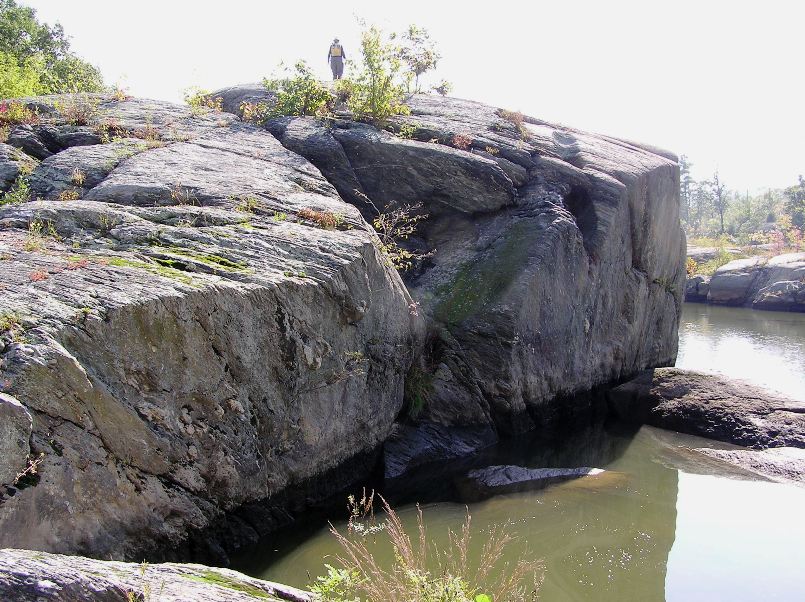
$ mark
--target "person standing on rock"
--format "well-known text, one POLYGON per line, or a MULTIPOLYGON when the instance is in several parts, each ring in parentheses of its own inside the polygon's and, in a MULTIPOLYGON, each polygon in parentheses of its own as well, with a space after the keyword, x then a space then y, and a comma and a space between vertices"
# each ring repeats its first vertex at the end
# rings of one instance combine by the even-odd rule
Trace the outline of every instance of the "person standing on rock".
POLYGON ((344 61, 346 58, 343 47, 339 42, 339 38, 334 38, 333 42, 330 47, 328 53, 328 59, 333 75, 333 80, 338 80, 342 78, 343 73, 344 61))

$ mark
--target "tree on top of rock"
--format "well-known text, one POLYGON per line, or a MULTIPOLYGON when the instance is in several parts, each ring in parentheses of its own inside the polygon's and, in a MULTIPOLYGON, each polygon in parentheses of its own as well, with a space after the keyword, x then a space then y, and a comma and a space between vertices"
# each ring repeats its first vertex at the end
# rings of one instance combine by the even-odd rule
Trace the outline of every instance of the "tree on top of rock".
POLYGON ((401 61, 408 69, 406 76, 407 91, 417 93, 421 92, 420 76, 429 71, 435 69, 441 56, 436 50, 436 44, 430 37, 429 31, 412 24, 408 29, 399 36, 392 34, 392 39, 399 38, 397 53, 401 61))
POLYGON ((103 81, 99 70, 70 51, 69 40, 60 24, 52 26, 38 22, 34 9, 19 5, 13 0, 0 0, 0 98, 42 94, 84 92, 95 92, 103 90, 103 81))

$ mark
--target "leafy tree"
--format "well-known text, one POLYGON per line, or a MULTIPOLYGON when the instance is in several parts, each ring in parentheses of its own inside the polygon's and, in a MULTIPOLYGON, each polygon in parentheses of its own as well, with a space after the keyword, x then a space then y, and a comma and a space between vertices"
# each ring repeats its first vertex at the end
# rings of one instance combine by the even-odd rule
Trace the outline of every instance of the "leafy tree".
POLYGON ((680 198, 681 204, 680 211, 683 222, 688 223, 690 219, 694 181, 690 173, 691 164, 685 155, 682 155, 679 160, 680 170, 680 198))
POLYGON ((265 79, 263 83, 267 90, 275 94, 275 101, 268 109, 266 117, 270 118, 285 115, 299 116, 310 115, 327 115, 330 111, 335 98, 332 94, 315 76, 304 61, 298 61, 292 70, 285 68, 284 77, 265 79))
POLYGON ((408 108, 404 103, 405 87, 402 75, 402 64, 398 47, 388 40, 375 25, 364 29, 361 39, 361 62, 358 67, 357 74, 352 81, 351 92, 347 102, 348 106, 356 118, 382 124, 391 116, 398 114, 408 114, 408 108))
POLYGON ((784 192, 785 198, 785 211, 791 218, 793 225, 801 228, 805 226, 805 178, 800 174, 798 185, 793 186, 786 188, 784 192))
POLYGON ((723 234, 725 230, 724 225, 724 215, 729 203, 729 197, 726 191, 725 185, 720 181, 718 171, 715 172, 712 184, 712 192, 713 206, 718 214, 720 223, 720 229, 719 233, 723 234))
POLYGON ((702 227, 709 216, 713 204, 712 183, 708 181, 702 181, 695 184, 692 197, 692 207, 693 211, 690 224, 695 233, 701 233, 702 227))
POLYGON ((0 78, 0 97, 7 97, 32 94, 44 94, 70 92, 95 92, 103 90, 102 76, 97 68, 82 60, 70 51, 69 40, 60 24, 50 26, 38 22, 35 11, 31 8, 19 5, 15 0, 0 0, 0 59, 3 69, 0 78), (37 77, 34 84, 34 73, 37 77))
POLYGON ((0 50, 0 98, 12 98, 35 95, 39 94, 42 88, 41 84, 42 64, 38 57, 32 57, 20 63, 14 55, 0 50))
MULTIPOLYGON (((430 37, 429 31, 412 24, 405 32, 400 35, 397 53, 403 64, 407 67, 406 80, 406 88, 408 92, 421 93, 420 82, 420 77, 429 70, 435 69, 441 56, 436 50, 436 44, 430 37), (410 88, 413 79, 413 90, 410 88)), ((396 39, 397 35, 392 35, 392 39, 396 39)))

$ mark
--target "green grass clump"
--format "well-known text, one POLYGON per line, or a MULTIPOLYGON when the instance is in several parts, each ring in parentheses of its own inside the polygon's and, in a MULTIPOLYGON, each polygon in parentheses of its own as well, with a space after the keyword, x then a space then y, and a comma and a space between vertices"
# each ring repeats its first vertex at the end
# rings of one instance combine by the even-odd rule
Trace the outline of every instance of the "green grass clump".
POLYGON ((165 250, 169 253, 190 258, 215 268, 235 272, 242 272, 248 270, 247 264, 231 260, 221 256, 209 253, 204 253, 195 251, 180 247, 170 247, 165 250))
POLYGON ((698 264, 696 268, 696 273, 703 275, 713 275, 719 268, 736 259, 742 258, 742 255, 739 255, 730 253, 723 248, 719 248, 717 255, 711 260, 698 264))
POLYGON ((30 200, 31 194, 30 186, 26 177, 20 175, 14 182, 11 187, 7 192, 0 194, 0 206, 4 205, 24 203, 30 200))
POLYGON ((177 281, 187 285, 193 285, 193 279, 185 273, 172 267, 119 257, 108 257, 103 259, 110 265, 117 267, 127 267, 131 268, 142 269, 156 275, 177 281))

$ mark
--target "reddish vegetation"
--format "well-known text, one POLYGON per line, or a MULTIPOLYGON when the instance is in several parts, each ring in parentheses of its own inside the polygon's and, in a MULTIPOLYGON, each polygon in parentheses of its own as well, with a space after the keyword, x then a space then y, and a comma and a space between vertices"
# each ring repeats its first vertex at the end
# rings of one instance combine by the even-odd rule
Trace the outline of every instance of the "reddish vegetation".
POLYGON ((473 141, 472 138, 463 134, 457 134, 453 136, 452 143, 454 147, 463 150, 468 150, 471 146, 473 141))
POLYGON ((77 270, 81 268, 87 267, 89 264, 89 260, 85 258, 75 261, 70 261, 66 267, 66 269, 71 270, 77 270))
POLYGON ((298 217, 314 222, 321 227, 325 229, 333 229, 341 222, 343 218, 335 213, 318 211, 308 208, 304 208, 298 212, 298 217))
POLYGON ((49 278, 49 272, 42 270, 34 270, 29 276, 30 281, 37 282, 45 280, 49 278))

